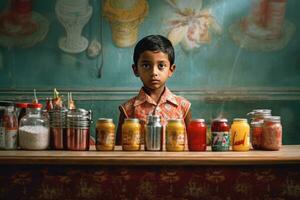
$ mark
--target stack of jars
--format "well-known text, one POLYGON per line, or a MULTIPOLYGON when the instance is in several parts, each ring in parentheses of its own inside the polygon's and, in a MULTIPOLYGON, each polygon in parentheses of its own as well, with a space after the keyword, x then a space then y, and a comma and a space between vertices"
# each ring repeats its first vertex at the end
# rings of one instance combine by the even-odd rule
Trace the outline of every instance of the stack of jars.
POLYGON ((251 117, 251 139, 252 145, 254 149, 271 150, 279 150, 282 144, 282 129, 281 120, 280 116, 271 116, 271 110, 265 109, 258 109, 251 112, 250 111, 251 117))

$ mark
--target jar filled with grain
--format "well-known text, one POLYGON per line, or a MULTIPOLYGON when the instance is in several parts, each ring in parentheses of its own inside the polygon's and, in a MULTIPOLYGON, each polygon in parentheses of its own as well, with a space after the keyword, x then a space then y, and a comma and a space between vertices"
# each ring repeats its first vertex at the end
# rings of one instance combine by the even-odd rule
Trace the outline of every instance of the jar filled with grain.
POLYGON ((28 104, 27 109, 27 114, 20 120, 19 133, 19 145, 21 149, 30 150, 44 150, 48 148, 49 146, 50 139, 49 128, 49 124, 48 120, 41 112, 42 104, 36 103, 31 103, 33 104, 28 104))

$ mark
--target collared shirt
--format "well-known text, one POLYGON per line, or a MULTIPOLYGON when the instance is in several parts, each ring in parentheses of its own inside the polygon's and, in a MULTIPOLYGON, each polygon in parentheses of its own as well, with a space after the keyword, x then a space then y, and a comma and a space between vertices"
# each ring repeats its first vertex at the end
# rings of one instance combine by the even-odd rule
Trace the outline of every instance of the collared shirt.
POLYGON ((191 104, 188 100, 180 96, 173 94, 166 86, 164 92, 162 95, 158 104, 141 88, 137 96, 132 98, 120 106, 127 119, 128 118, 138 118, 143 125, 145 123, 148 115, 156 113, 154 114, 161 116, 161 121, 162 125, 166 125, 167 121, 174 118, 181 119, 185 119, 186 116, 190 108, 191 104))

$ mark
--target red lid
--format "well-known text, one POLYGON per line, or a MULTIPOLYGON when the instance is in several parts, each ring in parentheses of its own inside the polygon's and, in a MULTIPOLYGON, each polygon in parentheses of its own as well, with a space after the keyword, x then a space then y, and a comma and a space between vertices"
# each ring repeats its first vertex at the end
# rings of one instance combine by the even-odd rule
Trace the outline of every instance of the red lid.
POLYGON ((27 107, 30 108, 42 108, 42 104, 38 103, 30 103, 30 105, 29 103, 27 107))
POLYGON ((19 108, 27 108, 29 103, 16 103, 15 106, 19 108))

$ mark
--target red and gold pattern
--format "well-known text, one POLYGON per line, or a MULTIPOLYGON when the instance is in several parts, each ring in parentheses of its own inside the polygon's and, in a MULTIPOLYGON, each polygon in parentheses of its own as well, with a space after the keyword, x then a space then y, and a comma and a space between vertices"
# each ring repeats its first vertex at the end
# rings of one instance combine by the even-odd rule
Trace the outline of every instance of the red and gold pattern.
POLYGON ((54 166, 56 165, 49 166, 45 165, 37 166, 4 166, 0 166, 0 195, 1 199, 20 199, 24 200, 35 199, 116 199, 120 200, 127 199, 165 200, 166 199, 178 200, 187 199, 231 199, 249 199, 253 200, 260 199, 300 199, 300 175, 299 166, 295 165, 275 166, 186 166, 151 166, 122 166, 54 166))

